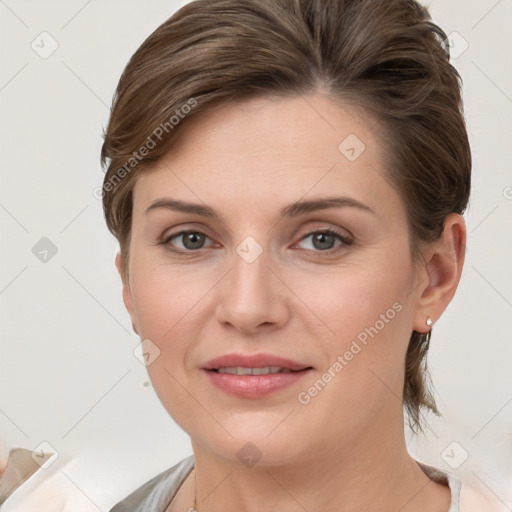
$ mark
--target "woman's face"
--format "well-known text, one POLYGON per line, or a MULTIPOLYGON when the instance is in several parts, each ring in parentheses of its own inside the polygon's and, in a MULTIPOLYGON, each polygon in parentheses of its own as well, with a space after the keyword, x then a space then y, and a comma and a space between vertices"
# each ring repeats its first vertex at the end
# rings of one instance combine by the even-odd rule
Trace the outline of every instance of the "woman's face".
POLYGON ((319 94, 271 101, 262 99, 230 104, 191 121, 175 147, 154 169, 141 176, 135 185, 128 282, 124 287, 124 300, 148 356, 148 370, 153 386, 167 411, 198 445, 222 458, 234 460, 251 456, 270 466, 353 448, 363 440, 379 442, 386 433, 402 431, 402 395, 405 353, 413 329, 426 333, 425 315, 418 304, 425 281, 425 269, 414 269, 410 256, 405 205, 384 174, 382 152, 373 129, 377 123, 363 111, 341 106, 324 96, 319 94), (289 369, 272 375, 231 375, 232 367, 270 367, 289 369), (204 212, 180 211, 170 202, 193 203, 204 212), (210 361, 229 355, 264 356, 260 359, 210 361), (314 203, 331 199, 330 207, 316 208, 314 203))

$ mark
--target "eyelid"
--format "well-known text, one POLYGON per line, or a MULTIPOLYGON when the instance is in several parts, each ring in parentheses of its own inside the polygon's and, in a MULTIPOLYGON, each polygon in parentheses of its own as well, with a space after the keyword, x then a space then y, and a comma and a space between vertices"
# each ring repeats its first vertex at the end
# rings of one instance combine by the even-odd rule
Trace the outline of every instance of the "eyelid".
POLYGON ((301 240, 306 237, 316 233, 331 233, 336 235, 344 239, 353 241, 354 237, 351 232, 344 228, 330 227, 323 225, 322 226, 318 226, 305 230, 304 233, 299 240, 301 240))

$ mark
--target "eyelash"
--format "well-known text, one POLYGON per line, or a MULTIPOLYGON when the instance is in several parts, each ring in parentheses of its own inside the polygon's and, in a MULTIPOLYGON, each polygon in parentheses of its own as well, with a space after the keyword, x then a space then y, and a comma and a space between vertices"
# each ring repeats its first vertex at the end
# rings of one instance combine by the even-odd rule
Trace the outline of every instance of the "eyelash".
MULTIPOLYGON (((353 240, 345 235, 333 229, 318 229, 304 235, 298 242, 302 241, 316 234, 334 235, 336 237, 342 242, 342 245, 337 248, 321 251, 323 250, 305 249, 318 253, 330 255, 339 251, 353 244, 353 240)), ((164 238, 160 243, 165 246, 169 250, 181 256, 197 254, 202 249, 190 250, 178 250, 170 248, 170 240, 191 233, 203 235, 207 238, 210 238, 204 233, 197 230, 182 230, 182 231, 172 234, 164 238)))

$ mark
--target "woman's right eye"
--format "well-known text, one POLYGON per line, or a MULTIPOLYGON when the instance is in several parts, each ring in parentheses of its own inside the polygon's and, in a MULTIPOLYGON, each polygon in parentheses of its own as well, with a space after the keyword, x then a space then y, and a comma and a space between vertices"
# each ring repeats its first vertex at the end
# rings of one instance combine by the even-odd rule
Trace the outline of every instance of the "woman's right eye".
POLYGON ((169 247, 170 251, 171 250, 178 253, 192 253, 203 248, 203 246, 205 239, 209 239, 209 237, 200 231, 195 231, 190 230, 186 231, 181 231, 177 233, 166 236, 161 243, 169 247), (173 245, 176 245, 170 241, 175 239, 181 240, 182 244, 182 248, 175 249, 169 246, 173 245))

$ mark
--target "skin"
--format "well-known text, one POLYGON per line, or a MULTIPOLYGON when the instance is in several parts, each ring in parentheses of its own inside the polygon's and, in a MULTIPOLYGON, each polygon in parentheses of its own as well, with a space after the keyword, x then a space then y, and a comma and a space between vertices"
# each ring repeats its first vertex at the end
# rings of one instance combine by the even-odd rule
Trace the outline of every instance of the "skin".
POLYGON ((412 331, 427 332, 426 317, 438 320, 455 293, 463 266, 466 231, 462 216, 448 215, 440 242, 423 246, 423 261, 414 265, 409 247, 405 204, 385 173, 383 151, 374 129, 376 123, 367 112, 334 101, 321 91, 303 98, 259 99, 230 104, 191 120, 175 146, 153 169, 140 176, 135 186, 129 268, 125 270, 119 253, 115 261, 123 280, 123 298, 136 332, 156 345, 161 353, 148 367, 149 376, 163 405, 179 426, 190 435, 197 466, 181 486, 169 510, 187 510, 193 506, 196 479, 199 512, 224 510, 339 511, 370 510, 412 512, 447 512, 450 501, 449 489, 430 480, 408 454, 404 438, 402 400, 405 354, 412 331), (314 367, 311 377, 262 399, 247 399, 230 396, 211 385, 199 368, 208 360, 230 352, 251 353, 270 352, 314 367), (360 333, 377 322, 397 302, 402 308, 307 405, 299 403, 297 394, 309 388, 350 346, 360 333), (326 209, 280 220, 278 210, 294 201, 346 195, 367 205, 374 213, 350 206, 326 209), (222 216, 221 221, 159 207, 144 213, 151 203, 165 197, 209 205, 222 216), (367 148, 355 161, 349 161, 337 147, 350 134, 356 134, 367 148), (235 250, 248 235, 261 245, 262 254, 249 265, 235 250), (354 242, 346 245, 335 237, 326 240, 331 246, 315 244, 311 232, 315 229, 336 229, 354 242), (236 455, 247 442, 253 443, 263 455, 254 467, 244 467, 236 455), (190 246, 183 237, 167 238, 185 228, 206 234, 205 242, 190 246), (200 246, 192 255, 177 256, 169 248, 184 251, 200 246))
POLYGON ((0 479, 4 472, 5 472, 5 468, 7 464, 8 458, 9 450, 6 445, 6 444, 0 436, 0 479))

